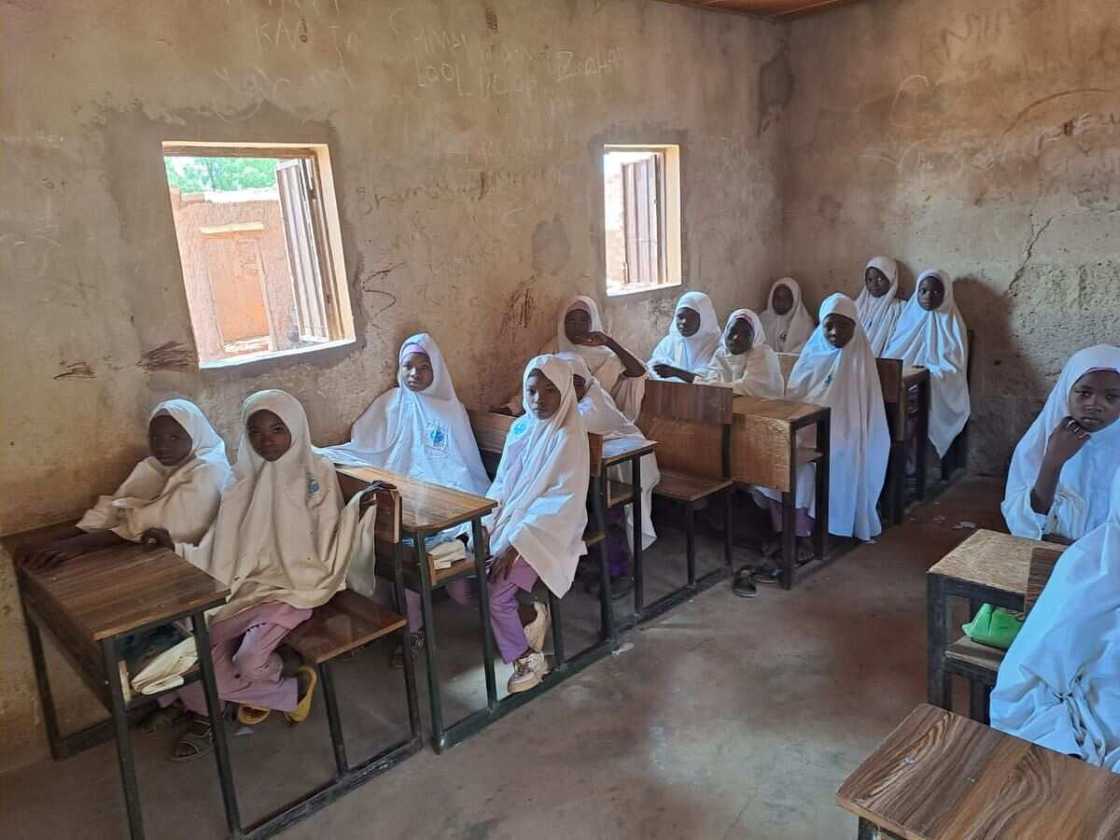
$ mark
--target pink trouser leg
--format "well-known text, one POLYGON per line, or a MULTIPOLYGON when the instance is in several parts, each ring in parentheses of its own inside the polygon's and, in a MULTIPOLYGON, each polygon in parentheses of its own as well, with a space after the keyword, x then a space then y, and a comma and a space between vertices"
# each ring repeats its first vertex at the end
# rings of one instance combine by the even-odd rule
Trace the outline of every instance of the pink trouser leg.
MULTIPOLYGON (((798 507, 795 513, 795 532, 798 537, 810 537, 814 527, 814 518, 809 515, 807 509, 798 507)), ((771 522, 774 532, 781 533, 783 529, 782 516, 782 504, 774 499, 768 499, 771 522)))
POLYGON ((512 663, 528 649, 528 643, 518 610, 517 590, 531 591, 538 577, 535 571, 520 557, 513 566, 508 577, 488 581, 491 624, 499 652, 506 663, 512 663))

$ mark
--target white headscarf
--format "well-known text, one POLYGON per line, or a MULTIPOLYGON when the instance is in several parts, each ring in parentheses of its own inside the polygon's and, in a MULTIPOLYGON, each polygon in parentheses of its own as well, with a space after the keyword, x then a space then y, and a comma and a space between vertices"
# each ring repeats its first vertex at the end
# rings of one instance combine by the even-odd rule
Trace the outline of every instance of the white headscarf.
POLYGON ((767 343, 767 336, 760 318, 752 309, 736 309, 730 316, 723 331, 720 343, 703 377, 704 383, 730 386, 735 394, 771 399, 781 399, 785 388, 778 356, 767 343), (727 347, 727 338, 734 324, 740 319, 749 321, 753 334, 751 350, 742 354, 732 354, 727 347))
POLYGON ((920 274, 914 295, 906 303, 883 357, 900 359, 908 366, 923 366, 929 369, 931 376, 931 403, 929 425, 929 437, 939 456, 943 456, 967 422, 971 409, 967 377, 968 338, 966 325, 955 303, 952 280, 942 271, 930 270, 920 274), (935 277, 941 281, 945 294, 941 305, 936 311, 928 311, 921 307, 917 290, 926 277, 935 277))
POLYGON ((1109 509, 1108 491, 1120 465, 1120 421, 1092 434, 1079 452, 1063 465, 1049 515, 1039 515, 1031 506, 1031 492, 1037 480, 1050 434, 1069 413, 1069 394, 1080 377, 1093 371, 1104 370, 1120 371, 1120 346, 1098 345, 1076 352, 1067 362, 1043 409, 1016 447, 1011 463, 1002 510, 1010 532, 1018 536, 1037 539, 1050 532, 1074 541, 1105 522, 1109 509))
POLYGON ((845 295, 837 293, 824 300, 819 313, 821 326, 816 328, 791 372, 787 386, 787 398, 831 407, 829 481, 829 533, 866 540, 876 537, 882 530, 876 508, 885 479, 891 444, 875 357, 860 326, 854 302, 845 295), (855 322, 853 337, 843 349, 837 349, 824 337, 824 321, 832 313, 844 316, 855 322))
MULTIPOLYGON (((580 356, 594 374, 613 361, 619 364, 619 372, 621 372, 621 366, 614 352, 607 347, 575 345, 568 339, 565 328, 565 318, 570 311, 578 309, 588 313, 590 321, 590 332, 603 332, 603 322, 596 302, 590 297, 578 295, 571 298, 561 311, 557 326, 557 352, 573 353, 580 356)), ((613 386, 614 382, 608 382, 607 386, 613 386)))
POLYGON ((879 256, 872 259, 867 263, 865 270, 872 267, 878 269, 890 282, 889 290, 880 297, 875 297, 871 294, 864 281, 862 289, 856 301, 856 305, 860 320, 873 352, 877 357, 882 355, 892 335, 903 308, 903 302, 897 299, 899 280, 898 264, 894 259, 879 256))
POLYGON ((175 541, 195 542, 202 538, 214 519, 222 491, 229 480, 231 472, 223 443, 198 405, 184 399, 173 399, 159 403, 150 413, 148 423, 161 414, 171 416, 186 432, 192 440, 191 452, 181 464, 167 468, 152 455, 140 461, 113 495, 100 497, 95 505, 79 520, 78 527, 85 531, 111 530, 124 539, 138 543, 147 528, 165 528, 175 541))
POLYGON ((374 466, 484 496, 490 483, 482 462, 466 409, 457 397, 450 374, 437 344, 429 334, 421 333, 404 340, 398 355, 398 386, 377 398, 355 422, 350 443, 319 450, 336 463, 374 466), (414 392, 407 387, 401 365, 407 355, 418 352, 429 356, 433 372, 433 383, 421 392, 414 392))
MULTIPOLYGON (((605 455, 612 455, 650 444, 641 431, 618 408, 611 397, 601 387, 582 358, 574 354, 562 353, 558 357, 569 363, 574 376, 580 377, 588 384, 586 393, 577 405, 587 432, 600 435, 604 438, 603 449, 605 455)), ((660 474, 654 453, 649 453, 641 458, 642 513, 643 549, 648 547, 656 540, 656 533, 652 521, 652 491, 660 480, 660 474)), ((630 483, 629 470, 619 469, 618 480, 630 483)), ((627 507, 627 520, 631 521, 631 509, 627 507)), ((627 538, 632 539, 631 530, 627 528, 627 538)))
POLYGON ((804 305, 799 284, 791 277, 784 277, 774 283, 768 296, 767 307, 760 317, 771 346, 777 353, 799 353, 811 335, 815 326, 812 316, 804 305), (778 315, 773 308, 774 293, 778 287, 784 285, 790 289, 793 299, 793 306, 783 315, 778 315))
MULTIPOLYGON (((199 546, 177 544, 176 549, 182 556, 232 588, 229 602, 217 614, 217 618, 228 618, 251 606, 269 601, 286 603, 297 608, 314 608, 326 602, 344 586, 352 549, 358 542, 357 494, 343 513, 342 497, 333 464, 312 448, 305 411, 297 399, 278 389, 254 393, 244 402, 241 412, 241 434, 233 482, 223 495, 216 523, 199 546), (248 419, 261 410, 271 411, 283 421, 291 434, 291 446, 278 460, 269 463, 250 445, 247 429, 248 419)), ((372 533, 375 506, 371 506, 361 524, 372 533)))
POLYGON ((490 553, 496 559, 512 546, 557 597, 562 597, 570 588, 580 556, 587 551, 582 537, 587 523, 586 505, 590 463, 588 439, 576 402, 570 365, 553 354, 531 358, 523 373, 523 391, 530 374, 537 369, 561 392, 561 403, 556 413, 546 420, 539 420, 528 410, 511 427, 489 496, 500 505, 482 521, 490 533, 490 553))
POLYGON ((695 291, 686 293, 679 298, 674 309, 674 316, 670 322, 669 333, 656 346, 647 366, 652 370, 655 364, 667 364, 698 375, 704 373, 719 342, 720 329, 713 305, 707 294, 695 291), (698 331, 688 338, 681 335, 678 329, 675 315, 681 308, 688 308, 698 313, 700 320, 698 331))
POLYGON ((996 729, 1060 753, 1078 756, 1090 764, 1120 773, 1120 471, 1110 487, 1110 510, 1106 522, 1084 536, 1063 553, 1037 602, 1003 660, 991 698, 991 725, 996 729))

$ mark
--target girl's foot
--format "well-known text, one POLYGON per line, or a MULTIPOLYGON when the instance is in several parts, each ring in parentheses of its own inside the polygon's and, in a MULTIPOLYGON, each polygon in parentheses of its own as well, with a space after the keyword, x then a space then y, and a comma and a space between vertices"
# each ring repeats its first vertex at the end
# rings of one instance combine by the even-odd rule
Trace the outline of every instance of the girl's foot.
POLYGON ((141 731, 145 734, 151 734, 168 729, 180 722, 186 713, 180 705, 176 704, 156 709, 143 718, 139 726, 141 731))
POLYGON ((540 652, 529 650, 514 662, 514 672, 509 679, 507 685, 508 693, 513 694, 528 691, 539 685, 549 670, 545 656, 540 652))
POLYGON ((285 713, 285 718, 291 726, 304 722, 310 714, 312 701, 318 678, 316 671, 305 664, 298 669, 295 676, 298 682, 298 691, 299 699, 295 710, 285 713))
POLYGON ((172 761, 181 762, 191 761, 204 756, 213 751, 213 734, 211 722, 209 718, 191 713, 187 728, 176 744, 170 757, 172 761))
POLYGON ((546 605, 538 601, 534 601, 535 616, 529 624, 524 626, 524 633, 532 651, 542 652, 550 623, 550 611, 546 605))

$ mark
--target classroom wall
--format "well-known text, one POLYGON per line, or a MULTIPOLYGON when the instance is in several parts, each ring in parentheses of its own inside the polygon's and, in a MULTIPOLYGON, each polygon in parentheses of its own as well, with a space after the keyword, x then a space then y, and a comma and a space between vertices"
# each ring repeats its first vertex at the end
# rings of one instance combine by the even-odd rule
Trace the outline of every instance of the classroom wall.
MULTIPOLYGON (((0 332, 0 422, 5 442, 0 455, 0 534, 72 517, 119 482, 143 452, 145 412, 159 398, 179 393, 199 402, 231 442, 240 401, 263 386, 287 388, 305 403, 316 442, 339 442, 358 413, 392 381, 399 341, 423 328, 438 336, 464 402, 475 407, 496 403, 517 387, 521 364, 554 332, 559 304, 575 292, 603 299, 599 149, 603 143, 666 142, 682 144, 684 281, 710 292, 723 313, 758 296, 781 262, 781 115, 789 95, 784 28, 761 21, 643 0, 180 0, 162 3, 60 0, 47 4, 6 2, 0 34, 5 95, 0 99, 0 310, 6 328, 0 332), (159 144, 165 140, 317 142, 330 144, 358 340, 349 347, 254 366, 198 371, 159 144)), ((9 563, 0 562, 0 769, 45 755, 26 644, 9 563)), ((664 331, 679 288, 608 303, 608 328, 643 355, 664 331)), ((60 665, 55 689, 70 723, 91 713, 90 699, 60 665)))
POLYGON ((1115 0, 868 0, 793 24, 789 53, 796 90, 785 120, 791 146, 785 190, 785 255, 790 272, 801 280, 814 306, 833 289, 857 293, 866 259, 877 254, 894 255, 904 262, 904 288, 909 295, 917 272, 940 266, 955 275, 958 303, 976 336, 972 467, 1002 476, 1015 443, 1034 417, 1070 352, 1095 342, 1117 342, 1120 265, 1116 236, 1120 205, 1120 25, 1115 0))

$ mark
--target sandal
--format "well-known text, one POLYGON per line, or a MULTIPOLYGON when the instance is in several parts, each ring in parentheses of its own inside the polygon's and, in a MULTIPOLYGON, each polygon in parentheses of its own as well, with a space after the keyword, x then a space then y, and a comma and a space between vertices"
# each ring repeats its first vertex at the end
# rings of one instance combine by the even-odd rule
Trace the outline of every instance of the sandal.
POLYGON ((267 708, 258 707, 246 704, 241 704, 238 709, 237 718, 240 723, 247 726, 254 726, 258 725, 268 718, 271 710, 267 708))
POLYGON ((296 676, 297 680, 306 681, 306 687, 299 697, 297 707, 291 712, 286 712, 285 717, 290 725, 296 725, 305 721, 310 715, 312 701, 318 678, 316 671, 308 666, 304 665, 297 669, 296 676), (303 680, 299 679, 302 675, 303 680))
POLYGON ((176 762, 186 762, 195 760, 213 752, 213 731, 210 719, 193 714, 187 728, 176 744, 169 759, 176 762))
POLYGON ((143 718, 139 725, 140 731, 144 734, 153 734, 170 728, 179 723, 186 713, 180 705, 175 704, 164 707, 157 708, 143 718))
POLYGON ((735 573, 732 583, 732 592, 737 596, 743 598, 752 598, 757 596, 757 588, 752 578, 752 570, 748 567, 744 566, 735 573))

